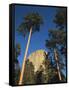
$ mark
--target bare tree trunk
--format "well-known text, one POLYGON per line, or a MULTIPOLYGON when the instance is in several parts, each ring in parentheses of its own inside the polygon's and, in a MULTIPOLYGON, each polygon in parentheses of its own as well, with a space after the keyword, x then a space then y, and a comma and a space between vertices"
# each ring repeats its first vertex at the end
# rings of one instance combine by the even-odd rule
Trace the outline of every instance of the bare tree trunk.
POLYGON ((31 26, 30 31, 27 44, 25 53, 22 65, 22 69, 20 74, 19 85, 23 84, 22 83, 23 78, 24 74, 25 64, 26 59, 28 50, 31 37, 32 33, 32 28, 31 26))
POLYGON ((60 71, 58 60, 59 60, 57 51, 56 50, 55 48, 54 50, 54 54, 57 66, 57 71, 59 79, 60 80, 62 80, 61 76, 60 71))

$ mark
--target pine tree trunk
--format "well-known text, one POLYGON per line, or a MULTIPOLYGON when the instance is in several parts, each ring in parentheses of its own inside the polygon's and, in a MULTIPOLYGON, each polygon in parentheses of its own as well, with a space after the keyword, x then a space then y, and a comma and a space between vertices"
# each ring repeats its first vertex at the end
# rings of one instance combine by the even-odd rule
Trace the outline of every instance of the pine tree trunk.
POLYGON ((22 65, 22 69, 20 74, 19 85, 21 85, 23 80, 24 73, 25 67, 25 63, 27 55, 28 50, 31 37, 32 33, 32 28, 31 26, 30 31, 27 44, 25 53, 22 65))
POLYGON ((54 54, 56 62, 57 67, 57 71, 60 82, 62 80, 60 71, 59 64, 58 59, 59 61, 58 55, 56 49, 54 49, 54 54))

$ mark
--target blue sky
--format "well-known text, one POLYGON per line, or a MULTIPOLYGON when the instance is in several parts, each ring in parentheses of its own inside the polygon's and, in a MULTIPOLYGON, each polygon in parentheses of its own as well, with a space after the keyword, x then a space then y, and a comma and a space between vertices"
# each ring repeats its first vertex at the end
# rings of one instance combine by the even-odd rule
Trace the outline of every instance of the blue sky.
POLYGON ((30 43, 28 52, 27 57, 33 52, 37 50, 42 49, 48 51, 47 47, 45 47, 45 40, 49 38, 48 34, 48 30, 51 29, 55 28, 56 27, 54 23, 53 24, 53 19, 56 12, 56 9, 58 8, 54 7, 41 7, 35 6, 37 7, 33 6, 34 7, 30 6, 22 6, 16 5, 15 8, 15 43, 20 43, 21 47, 21 53, 19 57, 18 58, 18 59, 20 63, 20 67, 22 65, 22 61, 24 56, 25 51, 28 38, 28 34, 24 39, 24 37, 18 34, 18 32, 16 32, 16 31, 23 20, 24 16, 31 12, 37 12, 43 17, 43 21, 44 23, 45 24, 41 25, 40 30, 41 31, 33 33, 33 35, 32 35, 30 43))

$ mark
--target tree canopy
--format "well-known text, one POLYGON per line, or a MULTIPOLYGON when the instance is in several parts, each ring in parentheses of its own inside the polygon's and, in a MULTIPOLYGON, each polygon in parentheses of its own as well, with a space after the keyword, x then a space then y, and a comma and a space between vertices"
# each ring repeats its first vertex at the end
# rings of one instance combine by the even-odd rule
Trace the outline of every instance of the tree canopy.
POLYGON ((57 9, 57 10, 54 20, 53 20, 57 27, 61 28, 61 29, 65 27, 66 27, 67 21, 67 12, 66 8, 60 8, 62 9, 57 9))
MULTIPOLYGON (((61 70, 61 74, 63 74, 62 69, 65 73, 65 69, 63 68, 66 68, 66 63, 65 65, 66 61, 66 56, 65 58, 66 54, 66 38, 67 40, 66 33, 66 28, 67 18, 66 14, 67 16, 66 9, 67 8, 60 8, 62 9, 58 9, 56 12, 56 16, 55 14, 53 22, 56 24, 56 28, 48 30, 49 35, 49 39, 46 40, 45 44, 46 48, 47 46, 48 48, 51 53, 51 58, 54 60, 55 59, 54 56, 54 47, 56 49, 58 56, 59 61, 58 61, 60 69, 61 69, 60 72, 61 70), (62 55, 64 53, 65 56, 61 57, 61 53, 62 55)), ((54 66, 56 67, 56 63, 54 62, 54 66)))
POLYGON ((15 47, 15 54, 16 58, 20 55, 21 51, 21 47, 19 43, 17 43, 15 47))
POLYGON ((40 29, 40 24, 43 24, 43 20, 41 16, 40 17, 39 13, 35 12, 37 13, 32 12, 34 13, 30 13, 25 16, 21 24, 20 24, 18 29, 16 30, 23 35, 25 38, 26 35, 29 31, 32 26, 33 31, 31 32, 39 31, 40 29))

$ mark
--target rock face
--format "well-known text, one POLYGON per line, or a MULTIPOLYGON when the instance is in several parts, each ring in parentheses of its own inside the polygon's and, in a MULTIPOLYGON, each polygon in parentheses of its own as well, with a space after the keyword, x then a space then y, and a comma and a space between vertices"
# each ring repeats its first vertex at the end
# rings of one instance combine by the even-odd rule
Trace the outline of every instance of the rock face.
POLYGON ((46 54, 48 53, 43 50, 38 50, 34 52, 28 57, 28 58, 31 63, 32 61, 32 63, 34 67, 34 72, 38 71, 40 67, 45 59, 45 54, 46 54))
POLYGON ((44 73, 46 70, 45 70, 45 64, 44 63, 46 61, 48 62, 48 60, 46 59, 46 56, 49 56, 47 55, 47 52, 45 52, 44 50, 38 50, 29 55, 29 57, 27 58, 27 60, 26 59, 25 70, 24 70, 24 78, 23 79, 24 84, 39 84, 39 83, 45 83, 46 80, 45 80, 45 77, 46 75, 44 73), (45 75, 45 76, 44 76, 45 75))
POLYGON ((36 51, 31 54, 30 55, 27 59, 26 61, 25 70, 23 81, 25 85, 30 84, 41 84, 50 83, 59 82, 58 76, 56 72, 55 74, 56 70, 57 69, 52 68, 52 66, 48 57, 47 51, 46 53, 44 50, 38 50, 36 51))
POLYGON ((24 85, 33 84, 38 84, 51 83, 55 83, 59 82, 58 76, 56 72, 56 69, 54 68, 52 68, 52 66, 48 57, 47 51, 46 53, 44 50, 38 50, 36 51, 29 55, 29 56, 26 61, 24 73, 23 82, 24 85))

